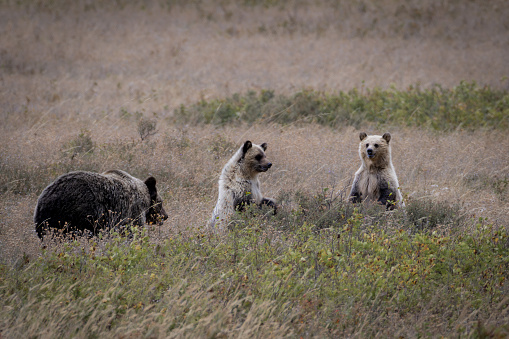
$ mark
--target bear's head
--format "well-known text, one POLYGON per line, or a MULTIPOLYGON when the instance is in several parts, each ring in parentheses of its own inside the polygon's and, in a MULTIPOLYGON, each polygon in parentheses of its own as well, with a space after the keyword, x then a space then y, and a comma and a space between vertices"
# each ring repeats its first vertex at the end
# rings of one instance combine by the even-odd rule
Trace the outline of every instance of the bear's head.
POLYGON ((146 222, 149 224, 155 224, 162 225, 164 221, 168 218, 168 215, 164 209, 162 203, 163 203, 162 199, 158 193, 156 187, 156 180, 154 177, 150 177, 145 180, 145 184, 149 191, 151 203, 150 208, 146 212, 146 222))
POLYGON ((260 145, 253 144, 252 142, 248 140, 244 144, 242 148, 243 171, 250 176, 254 176, 261 172, 265 172, 273 165, 268 160, 265 154, 267 147, 267 142, 260 145))
POLYGON ((391 159, 390 158, 391 154, 390 147, 389 143, 391 139, 390 133, 386 133, 382 136, 376 135, 370 135, 368 136, 365 132, 361 132, 359 136, 361 141, 359 147, 359 154, 362 160, 366 163, 371 165, 380 166, 384 166, 390 163, 391 159))

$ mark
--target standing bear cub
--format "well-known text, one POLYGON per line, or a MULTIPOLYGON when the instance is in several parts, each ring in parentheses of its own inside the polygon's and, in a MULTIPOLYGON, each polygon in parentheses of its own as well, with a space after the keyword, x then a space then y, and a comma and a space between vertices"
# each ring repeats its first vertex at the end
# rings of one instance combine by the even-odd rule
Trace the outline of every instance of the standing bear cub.
POLYGON ((261 172, 266 172, 272 165, 267 159, 265 152, 267 148, 266 142, 260 145, 253 144, 251 141, 246 141, 238 150, 223 168, 219 180, 219 191, 218 200, 209 223, 210 228, 215 226, 218 229, 224 229, 226 223, 229 216, 236 210, 242 210, 244 205, 254 203, 260 206, 265 204, 273 208, 275 214, 277 207, 274 200, 263 196, 260 190, 260 184, 258 176, 261 172))
POLYGON ((160 225, 168 216, 162 205, 162 200, 157 192, 155 177, 150 177, 144 181, 136 178, 121 170, 111 170, 101 174, 83 171, 70 172, 59 177, 43 190, 38 200, 34 216, 35 227, 38 235, 42 240, 48 228, 60 230, 64 233, 89 231, 95 235, 101 230, 122 226, 132 222, 134 225, 141 226, 147 223, 156 223, 160 225))
POLYGON ((354 203, 366 201, 369 202, 375 202, 386 206, 386 208, 391 210, 400 207, 404 207, 402 196, 394 167, 392 163, 390 142, 391 138, 390 133, 386 133, 382 136, 376 135, 372 135, 368 136, 364 131, 359 136, 361 141, 359 147, 359 153, 362 163, 360 168, 356 172, 349 199, 354 203))

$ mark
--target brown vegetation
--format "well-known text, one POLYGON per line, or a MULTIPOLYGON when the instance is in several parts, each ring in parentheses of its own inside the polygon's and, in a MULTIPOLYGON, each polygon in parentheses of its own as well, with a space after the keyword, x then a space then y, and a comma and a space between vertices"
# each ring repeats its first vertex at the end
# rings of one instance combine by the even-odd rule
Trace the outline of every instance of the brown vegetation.
MULTIPOLYGON (((40 254, 41 246, 34 231, 33 214, 38 194, 60 174, 74 169, 101 171, 119 168, 139 177, 155 176, 169 216, 162 227, 149 228, 153 241, 167 238, 175 231, 188 232, 205 225, 217 199, 217 181, 222 167, 243 141, 268 142, 267 154, 274 166, 261 177, 265 195, 275 197, 287 190, 313 193, 324 187, 347 191, 360 161, 357 152, 359 131, 349 127, 335 129, 298 122, 286 125, 256 123, 252 125, 227 126, 177 125, 173 116, 174 109, 204 99, 223 97, 253 89, 273 89, 278 93, 289 94, 304 88, 335 92, 352 88, 395 87, 403 90, 411 84, 453 86, 464 80, 508 90, 509 50, 509 5, 503 1, 444 2, 438 6, 432 1, 387 1, 382 4, 376 1, 358 2, 348 6, 325 1, 318 4, 255 6, 201 2, 190 5, 173 5, 168 9, 158 3, 146 2, 144 6, 127 3, 122 10, 100 2, 95 9, 84 2, 47 4, 43 1, 22 5, 0 2, 0 205, 0 261, 10 263, 18 262, 25 252, 30 258, 40 254)), ((504 131, 469 131, 433 132, 425 129, 367 125, 361 128, 369 134, 392 133, 393 160, 403 194, 408 199, 428 198, 459 205, 466 217, 486 217, 497 226, 509 226, 509 154, 509 139, 504 131)))
MULTIPOLYGON (((4 4, 0 12, 0 28, 3 37, 0 52, 1 115, 2 197, 2 258, 16 248, 16 253, 27 250, 26 243, 32 244, 34 254, 38 245, 32 234, 32 212, 37 196, 47 184, 66 171, 78 169, 105 170, 118 167, 143 177, 152 173, 160 180, 171 217, 165 224, 164 230, 189 227, 203 223, 213 207, 219 171, 232 152, 245 139, 267 143, 275 167, 262 179, 268 195, 275 196, 284 188, 311 189, 335 182, 337 187, 347 187, 357 166, 356 131, 346 129, 334 131, 316 126, 230 126, 223 128, 172 125, 173 110, 180 105, 252 89, 267 88, 286 94, 307 87, 334 92, 360 86, 395 86, 402 89, 412 84, 453 86, 465 79, 497 87, 508 87, 509 81, 500 81, 508 67, 507 5, 503 2, 462 4, 450 2, 444 15, 430 3, 400 3, 389 0, 381 13, 376 2, 366 4, 368 8, 324 3, 319 5, 251 6, 199 4, 162 9, 155 2, 143 9, 126 1, 124 10, 101 2, 96 10, 78 2, 73 5, 63 2, 20 5, 4 4), (157 121, 157 135, 141 142, 138 133, 142 121, 157 121), (364 25, 365 33, 360 33, 355 19, 376 23, 374 27, 364 25), (401 18, 403 27, 398 31, 396 22, 382 13, 401 18), (432 15, 427 19, 420 18, 419 10, 432 15)), ((507 139, 502 134, 454 132, 439 136, 422 130, 390 129, 394 136, 394 160, 404 193, 409 197, 428 195, 466 205, 465 213, 492 216, 496 221, 507 215, 507 189, 497 193, 497 180, 507 179, 507 139)))

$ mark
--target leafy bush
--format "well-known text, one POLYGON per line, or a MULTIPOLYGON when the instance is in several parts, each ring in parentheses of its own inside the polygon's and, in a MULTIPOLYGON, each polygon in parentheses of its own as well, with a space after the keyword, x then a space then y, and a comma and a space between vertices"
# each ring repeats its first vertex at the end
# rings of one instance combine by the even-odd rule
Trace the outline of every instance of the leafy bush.
POLYGON ((245 95, 235 94, 230 98, 207 101, 203 100, 196 104, 188 107, 182 106, 174 112, 178 122, 189 123, 200 123, 222 125, 240 120, 248 123, 259 122, 275 122, 283 124, 313 122, 329 126, 351 125, 357 127, 362 123, 368 123, 426 127, 437 130, 451 130, 459 128, 472 129, 480 127, 504 129, 509 128, 509 94, 503 90, 497 90, 486 87, 479 88, 475 83, 461 82, 457 87, 450 89, 436 85, 429 89, 422 89, 418 86, 411 87, 404 91, 394 89, 384 90, 377 88, 370 90, 353 90, 336 94, 330 94, 306 89, 291 96, 275 95, 273 91, 263 90, 259 93, 251 91, 245 95))
POLYGON ((461 224, 463 217, 461 213, 461 206, 458 204, 449 204, 427 198, 416 200, 411 199, 407 202, 406 211, 410 222, 414 224, 419 230, 430 230, 438 226, 455 228, 461 224))
POLYGON ((79 134, 65 145, 63 150, 64 154, 69 155, 73 158, 77 155, 82 154, 88 154, 92 153, 95 147, 94 143, 88 130, 81 130, 79 134))
POLYGON ((157 133, 156 129, 157 123, 157 121, 153 119, 150 119, 142 117, 138 122, 137 126, 138 132, 142 141, 151 136, 157 133))
MULTIPOLYGON (((199 229, 190 233, 176 233, 161 243, 151 241, 145 229, 135 229, 132 239, 127 239, 114 232, 104 238, 78 239, 63 245, 51 246, 32 262, 25 258, 16 268, 0 264, 0 327, 5 337, 49 333, 53 336, 99 336, 132 333, 144 336, 165 336, 186 333, 237 335, 251 331, 258 333, 302 336, 309 333, 338 336, 348 335, 371 336, 380 333, 390 336, 405 327, 412 333, 427 336, 461 334, 473 335, 480 320, 490 321, 482 330, 504 333, 504 328, 493 326, 507 310, 507 285, 509 257, 509 238, 507 232, 488 223, 483 219, 467 221, 473 231, 456 236, 447 228, 431 232, 416 231, 411 219, 406 221, 404 214, 374 210, 362 211, 337 199, 330 202, 326 191, 314 195, 296 194, 287 198, 293 208, 284 207, 277 217, 255 207, 237 216, 230 232, 218 235, 199 229), (438 315, 443 321, 434 322, 438 315)), ((420 209, 425 211, 429 207, 425 201, 420 209)))

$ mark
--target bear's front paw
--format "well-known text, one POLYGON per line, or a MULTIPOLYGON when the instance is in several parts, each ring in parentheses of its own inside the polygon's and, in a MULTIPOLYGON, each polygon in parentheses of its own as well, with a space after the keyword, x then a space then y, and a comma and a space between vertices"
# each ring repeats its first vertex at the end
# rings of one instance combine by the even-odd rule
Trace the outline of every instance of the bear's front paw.
POLYGON ((360 203, 362 202, 361 195, 357 193, 350 195, 349 200, 352 203, 360 203))
POLYGON ((272 199, 268 198, 263 198, 260 205, 262 206, 265 205, 274 209, 274 215, 276 215, 278 207, 276 202, 272 199))

